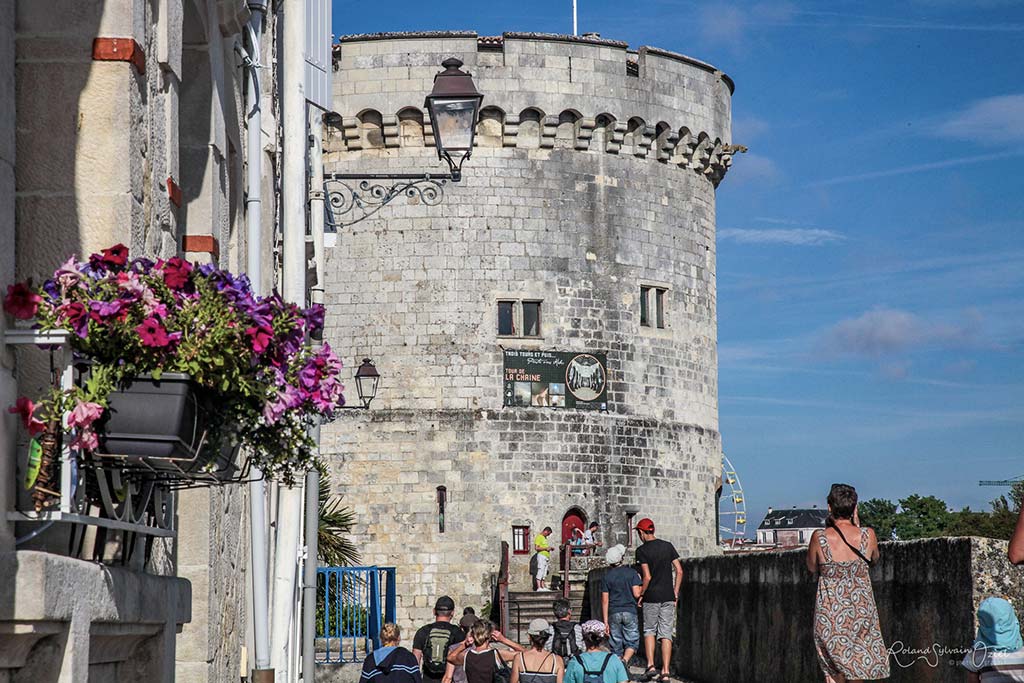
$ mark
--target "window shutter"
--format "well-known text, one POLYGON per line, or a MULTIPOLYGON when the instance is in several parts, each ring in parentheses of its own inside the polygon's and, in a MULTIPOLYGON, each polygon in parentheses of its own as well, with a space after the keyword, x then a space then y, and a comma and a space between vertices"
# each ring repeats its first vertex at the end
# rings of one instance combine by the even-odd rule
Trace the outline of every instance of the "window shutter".
POLYGON ((331 111, 331 58, 332 40, 331 21, 332 17, 331 0, 306 0, 305 83, 306 100, 311 104, 326 111, 331 111))

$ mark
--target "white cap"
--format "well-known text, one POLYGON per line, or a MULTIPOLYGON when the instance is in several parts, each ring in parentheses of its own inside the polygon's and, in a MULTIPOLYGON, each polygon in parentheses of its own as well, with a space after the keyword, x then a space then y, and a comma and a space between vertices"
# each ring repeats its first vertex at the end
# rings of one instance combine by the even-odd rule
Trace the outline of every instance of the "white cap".
POLYGON ((621 543, 608 549, 605 556, 608 563, 613 565, 621 563, 626 551, 625 547, 621 543))

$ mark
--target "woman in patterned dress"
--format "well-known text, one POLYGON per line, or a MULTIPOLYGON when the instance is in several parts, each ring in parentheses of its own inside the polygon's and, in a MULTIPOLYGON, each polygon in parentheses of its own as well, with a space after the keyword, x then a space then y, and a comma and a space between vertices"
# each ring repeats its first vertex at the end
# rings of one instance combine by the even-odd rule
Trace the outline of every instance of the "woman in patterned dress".
POLYGON ((808 569, 819 576, 814 616, 814 640, 819 660, 827 683, 852 683, 856 681, 888 678, 890 674, 887 649, 882 638, 868 568, 880 557, 874 530, 860 527, 857 512, 857 495, 854 488, 844 484, 834 484, 828 496, 829 518, 826 529, 814 532, 810 541, 807 557, 808 569))

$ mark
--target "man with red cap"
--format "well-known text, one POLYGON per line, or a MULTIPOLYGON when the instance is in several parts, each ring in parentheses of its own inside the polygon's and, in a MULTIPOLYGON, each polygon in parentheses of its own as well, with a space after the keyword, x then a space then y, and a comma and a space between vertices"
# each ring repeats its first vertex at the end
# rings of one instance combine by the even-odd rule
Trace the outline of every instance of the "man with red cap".
POLYGON ((640 566, 642 580, 640 602, 643 610, 644 642, 647 665, 644 680, 650 681, 656 678, 662 683, 669 681, 669 666, 676 619, 676 607, 683 576, 682 566, 677 551, 671 543, 655 538, 655 524, 650 518, 642 518, 635 527, 642 543, 636 551, 636 561, 640 566), (654 665, 656 640, 661 642, 661 669, 660 676, 654 665))

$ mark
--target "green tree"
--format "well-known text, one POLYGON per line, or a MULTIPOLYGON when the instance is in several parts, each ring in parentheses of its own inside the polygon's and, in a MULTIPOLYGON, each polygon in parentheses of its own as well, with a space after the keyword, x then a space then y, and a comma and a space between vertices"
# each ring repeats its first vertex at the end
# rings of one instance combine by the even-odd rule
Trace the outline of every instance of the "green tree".
POLYGON ((319 517, 318 540, 318 559, 321 565, 332 567, 355 565, 359 562, 359 552, 349 536, 355 521, 354 513, 350 508, 342 506, 341 497, 331 496, 331 483, 327 468, 321 463, 317 461, 317 467, 320 473, 318 497, 319 517))
POLYGON ((899 501, 901 511, 895 516, 895 530, 899 539, 906 540, 936 537, 945 534, 950 524, 951 514, 945 502, 933 496, 921 496, 914 494, 899 501))
POLYGON ((890 500, 875 498, 858 503, 858 508, 861 525, 873 528, 879 540, 891 540, 896 523, 897 511, 897 505, 890 500))

